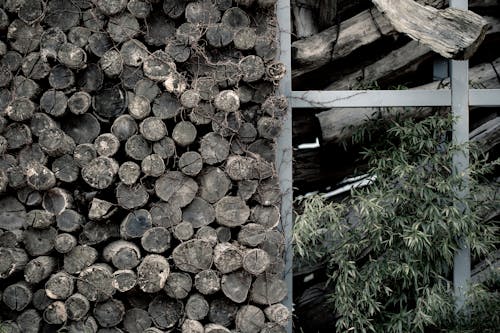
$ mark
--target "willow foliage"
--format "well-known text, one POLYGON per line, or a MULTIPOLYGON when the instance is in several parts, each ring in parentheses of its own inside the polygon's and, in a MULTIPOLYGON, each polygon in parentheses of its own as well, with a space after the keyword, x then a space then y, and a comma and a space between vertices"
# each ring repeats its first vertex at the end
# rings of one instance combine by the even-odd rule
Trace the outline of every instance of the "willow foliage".
MULTIPOLYGON (((495 190, 482 176, 492 171, 498 162, 489 162, 478 154, 472 153, 470 168, 463 175, 452 171, 453 155, 464 153, 464 147, 451 145, 450 134, 453 123, 452 117, 432 116, 418 122, 410 120, 396 121, 383 130, 384 138, 361 153, 368 163, 370 175, 376 180, 369 186, 353 189, 350 197, 342 202, 330 202, 317 195, 301 202, 303 211, 297 218, 294 231, 295 251, 299 258, 309 261, 326 261, 334 290, 331 295, 332 309, 341 316, 336 324, 338 332, 374 332, 397 333, 454 331, 467 333, 472 320, 468 317, 454 316, 451 279, 454 254, 459 245, 457 240, 462 239, 470 248, 475 258, 485 258, 495 248, 498 235, 494 222, 483 222, 494 204, 498 208, 495 190), (458 192, 470 192, 464 199, 458 192)), ((474 305, 467 307, 470 314, 476 316, 484 312, 476 311, 488 301, 486 308, 490 310, 500 304, 498 293, 492 295, 491 290, 472 288, 474 305)), ((494 332, 485 327, 490 322, 475 332, 494 332)), ((500 326, 498 311, 492 325, 500 326)), ((366 129, 358 134, 358 139, 366 135, 366 129)))

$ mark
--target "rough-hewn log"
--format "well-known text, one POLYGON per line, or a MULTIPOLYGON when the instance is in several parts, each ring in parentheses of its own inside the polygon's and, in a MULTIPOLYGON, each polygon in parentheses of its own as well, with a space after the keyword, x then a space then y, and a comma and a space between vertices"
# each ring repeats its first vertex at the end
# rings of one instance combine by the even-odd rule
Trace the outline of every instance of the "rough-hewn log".
POLYGON ((209 269, 212 263, 213 256, 213 252, 212 248, 208 242, 200 240, 191 240, 180 244, 173 250, 172 255, 175 265, 181 270, 192 273, 197 273, 205 269, 209 269))
POLYGON ((172 328, 178 321, 181 317, 182 313, 182 303, 175 300, 169 299, 163 295, 159 295, 149 304, 148 311, 156 327, 164 329, 172 328))
POLYGON ((63 267, 65 271, 71 274, 75 274, 79 273, 91 265, 97 260, 98 254, 97 250, 87 245, 79 245, 74 247, 71 251, 66 254, 64 258, 64 265, 63 267))
POLYGON ((237 303, 243 303, 247 298, 252 282, 252 278, 250 274, 245 271, 238 271, 224 275, 223 276, 221 282, 221 288, 224 295, 234 302, 237 303))
POLYGON ((31 284, 36 284, 44 280, 49 277, 56 267, 56 261, 54 257, 46 256, 40 256, 33 259, 27 263, 24 272, 24 277, 25 281, 31 284))
POLYGON ((389 0, 371 0, 378 8, 389 20, 396 30, 406 34, 412 38, 429 47, 434 51, 446 58, 459 59, 469 59, 475 52, 484 39, 488 26, 487 21, 471 11, 466 11, 453 8, 448 8, 441 10, 428 6, 424 6, 412 0, 395 1, 389 0))
POLYGON ((24 250, 15 248, 10 248, 0 247, 0 254, 2 259, 0 262, 0 278, 4 278, 8 277, 14 273, 18 272, 23 270, 28 262, 28 256, 24 250))
POLYGON ((238 310, 236 317, 236 327, 240 332, 245 333, 259 333, 264 326, 265 322, 265 317, 263 311, 257 307, 253 305, 245 305, 238 310))
POLYGON ((186 273, 172 272, 168 277, 164 289, 168 296, 174 299, 183 299, 187 297, 192 288, 192 280, 190 275, 186 273))
POLYGON ((201 294, 206 295, 210 295, 215 293, 220 290, 220 275, 217 271, 208 269, 210 270, 205 270, 200 272, 196 274, 194 283, 195 287, 201 294))
POLYGON ((112 271, 110 267, 104 264, 96 264, 87 268, 80 273, 76 283, 78 292, 86 297, 90 301, 104 301, 112 297, 115 292, 115 289, 113 285, 113 280, 112 271))

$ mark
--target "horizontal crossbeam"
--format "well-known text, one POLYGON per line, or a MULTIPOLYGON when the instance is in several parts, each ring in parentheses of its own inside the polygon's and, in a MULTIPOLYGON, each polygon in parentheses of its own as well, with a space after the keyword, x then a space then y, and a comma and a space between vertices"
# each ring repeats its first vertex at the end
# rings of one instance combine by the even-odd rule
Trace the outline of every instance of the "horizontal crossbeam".
MULTIPOLYGON (((292 91, 290 100, 292 108, 322 108, 345 107, 390 107, 405 106, 409 107, 430 106, 451 106, 451 91, 445 89, 441 90, 367 90, 333 91, 292 91)), ((470 106, 482 106, 487 107, 496 106, 500 106, 500 89, 471 89, 469 92, 470 106)))

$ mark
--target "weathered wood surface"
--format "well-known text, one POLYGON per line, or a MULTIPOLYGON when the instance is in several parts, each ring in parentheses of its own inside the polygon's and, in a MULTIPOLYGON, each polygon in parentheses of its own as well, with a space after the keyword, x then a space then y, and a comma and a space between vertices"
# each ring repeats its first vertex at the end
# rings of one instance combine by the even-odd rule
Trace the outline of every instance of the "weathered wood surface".
POLYGON ((448 8, 441 10, 428 6, 422 5, 412 0, 400 0, 396 1, 388 0, 371 0, 378 8, 389 20, 395 29, 399 32, 404 33, 413 39, 429 47, 434 51, 446 58, 465 60, 470 58, 475 52, 484 39, 489 24, 480 16, 472 12, 453 8, 448 8))

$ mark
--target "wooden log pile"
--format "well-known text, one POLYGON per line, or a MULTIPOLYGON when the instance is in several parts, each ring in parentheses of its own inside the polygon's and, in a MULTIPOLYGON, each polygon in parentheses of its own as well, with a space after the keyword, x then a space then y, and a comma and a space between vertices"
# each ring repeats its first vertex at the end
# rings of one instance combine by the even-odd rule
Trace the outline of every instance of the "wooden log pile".
POLYGON ((274 142, 279 133, 286 105, 276 93, 276 85, 284 74, 283 65, 274 60, 277 54, 275 0, 76 0, 0 0, 0 233, 0 332, 97 332, 276 333, 284 332, 290 317, 288 309, 279 303, 288 295, 283 275, 284 238, 276 228, 280 220, 280 193, 274 165, 274 142))

